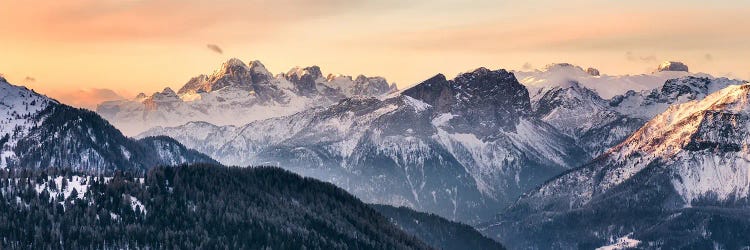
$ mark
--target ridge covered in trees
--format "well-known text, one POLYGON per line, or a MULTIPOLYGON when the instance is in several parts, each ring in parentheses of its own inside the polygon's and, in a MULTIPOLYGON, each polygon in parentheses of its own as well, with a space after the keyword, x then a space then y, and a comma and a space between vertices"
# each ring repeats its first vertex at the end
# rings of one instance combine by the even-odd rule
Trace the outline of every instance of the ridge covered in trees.
POLYGON ((459 222, 454 222, 433 214, 418 212, 406 207, 395 207, 387 205, 371 204, 372 207, 406 232, 417 237, 421 240, 433 247, 445 250, 449 250, 482 249, 486 250, 495 249, 506 249, 501 244, 483 235, 470 226, 459 222))
POLYGON ((431 248, 418 239, 405 233, 369 206, 336 186, 313 179, 301 177, 288 171, 272 167, 237 168, 203 164, 173 167, 154 167, 144 174, 129 172, 116 172, 112 177, 94 176, 66 169, 20 170, 0 170, 0 248, 67 249, 136 248, 225 249, 426 249, 431 248))

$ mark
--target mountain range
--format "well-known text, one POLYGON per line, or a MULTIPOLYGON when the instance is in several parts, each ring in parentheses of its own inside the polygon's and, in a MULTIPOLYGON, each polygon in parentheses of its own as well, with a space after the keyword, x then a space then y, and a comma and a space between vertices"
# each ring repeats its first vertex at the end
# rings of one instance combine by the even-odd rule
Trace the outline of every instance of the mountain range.
MULTIPOLYGON (((288 228, 277 236, 260 237, 273 246, 293 244, 331 248, 459 248, 463 246, 503 248, 463 225, 451 221, 465 222, 512 249, 712 248, 735 249, 750 246, 744 235, 750 233, 750 177, 747 160, 750 83, 688 71, 687 64, 667 61, 650 74, 614 76, 568 64, 552 64, 541 70, 519 71, 479 68, 449 78, 440 73, 401 91, 381 77, 323 76, 318 66, 298 68, 273 76, 258 60, 247 64, 232 58, 213 74, 196 76, 176 92, 170 89, 129 100, 102 103, 95 112, 71 107, 0 78, 0 169, 10 170, 4 176, 20 175, 0 182, 6 212, 31 213, 30 207, 52 214, 57 208, 54 199, 63 199, 61 206, 96 207, 97 211, 110 211, 116 225, 143 228, 166 225, 161 215, 141 222, 142 208, 166 214, 182 213, 181 206, 192 210, 208 196, 204 188, 242 200, 248 197, 233 186, 260 189, 279 197, 251 206, 256 212, 270 212, 268 203, 287 208, 286 213, 308 216, 301 221, 267 220, 260 228, 288 228), (109 203, 70 201, 67 188, 62 197, 42 181, 69 167, 80 175, 141 176, 132 181, 114 182, 108 191, 77 181, 84 200, 111 195, 136 197, 140 207, 134 210, 132 199, 121 204, 128 212, 109 203), (315 187, 301 193, 308 197, 347 197, 326 211, 314 202, 300 202, 300 194, 287 191, 315 187), (335 185, 323 186, 286 172, 258 166, 276 166, 335 185), (335 208, 364 212, 369 219, 336 212, 335 208), (29 189, 30 181, 16 181, 35 174, 36 188, 29 189), (215 164, 176 168, 160 167, 192 163, 215 164), (216 163, 244 167, 248 170, 221 167, 216 163), (232 179, 234 184, 216 184, 219 179, 232 179), (376 219, 376 224, 358 223, 376 219)), ((161 238, 125 239, 107 246, 126 246, 121 242, 136 242, 135 246, 153 246, 153 242, 181 242, 195 247, 207 243, 200 237, 165 236, 161 238)), ((231 232, 201 231, 208 221, 200 221, 190 232, 166 230, 181 235, 231 232)), ((211 222, 245 221, 252 217, 228 215, 211 222)), ((14 234, 10 247, 32 238, 14 234)), ((98 220, 107 214, 87 214, 87 219, 98 220)), ((215 209, 211 202, 202 204, 201 209, 215 209)), ((195 221, 177 220, 184 225, 195 221)))
MULTIPOLYGON (((167 135, 225 164, 242 166, 262 164, 275 165, 334 183, 368 202, 405 206, 438 214, 447 218, 476 224, 493 217, 502 208, 510 204, 522 193, 565 171, 582 165, 620 142, 669 105, 701 98, 714 91, 743 81, 692 75, 685 72, 662 72, 650 77, 655 78, 667 73, 677 73, 686 76, 664 80, 661 87, 637 92, 632 91, 607 99, 601 98, 596 91, 585 87, 575 79, 585 81, 591 76, 576 65, 550 65, 542 75, 549 75, 545 85, 530 93, 526 86, 517 81, 514 72, 481 68, 462 74, 450 80, 440 74, 402 91, 379 98, 350 97, 330 106, 309 109, 292 115, 253 122, 243 126, 219 126, 204 122, 192 122, 176 127, 156 127, 137 136, 167 135), (552 79, 568 79, 560 83, 552 79)), ((623 75, 621 82, 636 81, 623 75)))
POLYGON ((133 99, 104 102, 97 107, 97 113, 112 123, 127 135, 134 135, 155 126, 175 126, 194 121, 205 121, 220 125, 241 125, 253 121, 284 115, 290 115, 310 107, 325 106, 336 102, 343 98, 358 95, 377 97, 396 90, 396 84, 389 84, 383 77, 368 77, 361 75, 356 77, 330 74, 325 77, 318 66, 296 67, 285 73, 272 75, 260 61, 252 61, 247 64, 238 59, 234 58, 224 63, 219 69, 209 75, 200 75, 191 79, 176 92, 170 88, 148 95, 141 93, 133 99))
POLYGON ((750 132, 747 128, 750 92, 750 84, 727 87, 703 99, 672 106, 652 119, 624 141, 589 163, 552 179, 523 196, 494 222, 485 225, 484 231, 494 235, 513 248, 537 247, 542 248, 586 248, 603 245, 612 240, 625 238, 639 242, 641 247, 660 248, 705 248, 738 249, 750 244, 746 236, 750 231, 750 221, 747 216, 750 206, 750 177, 747 148, 750 132))
POLYGON ((0 78, 0 139, 0 168, 38 168, 63 167, 104 172, 118 170, 126 170, 145 171, 153 166, 189 163, 217 163, 212 158, 184 146, 173 139, 166 137, 153 137, 136 140, 124 136, 111 124, 93 112, 68 106, 26 88, 9 84, 5 79, 0 78))
MULTIPOLYGON (((230 168, 214 165, 197 164, 171 167, 154 167, 142 175, 121 174, 110 177, 92 176, 87 173, 54 168, 14 172, 0 169, 0 218, 3 222, 0 226, 3 248, 170 248, 305 249, 455 249, 443 241, 432 241, 428 245, 417 237, 406 233, 390 220, 366 204, 333 185, 297 175, 277 168, 230 168)), ((501 245, 483 237, 472 228, 465 228, 443 220, 441 226, 445 228, 461 228, 463 234, 472 235, 458 240, 486 240, 495 249, 504 249, 501 245)), ((427 235, 434 239, 457 240, 437 231, 427 235)), ((430 228, 417 226, 419 232, 430 232, 430 228)))
POLYGON ((264 164, 278 165, 296 172, 331 182, 342 187, 368 202, 412 207, 419 210, 432 212, 451 219, 470 222, 488 218, 522 192, 575 165, 588 157, 571 139, 540 120, 531 116, 531 105, 527 90, 507 71, 481 68, 450 80, 438 75, 402 92, 383 99, 360 97, 347 98, 331 106, 310 109, 293 115, 253 122, 243 126, 217 126, 203 122, 194 122, 172 128, 155 128, 138 136, 167 135, 226 164, 242 166, 264 164))
POLYGON ((0 231, 2 248, 153 248, 168 246, 174 248, 201 248, 205 247, 248 248, 383 249, 457 249, 464 242, 488 249, 504 249, 502 245, 482 235, 471 227, 413 211, 395 216, 384 206, 376 207, 394 216, 387 217, 339 188, 310 178, 304 178, 284 170, 269 167, 229 168, 218 165, 212 158, 193 150, 166 136, 152 136, 136 140, 125 136, 94 112, 73 108, 23 87, 12 85, 0 77, 0 114, 4 114, 0 123, 0 146, 3 158, 0 168, 0 231), (397 221, 404 222, 418 220, 428 220, 431 224, 400 227, 397 221))
MULTIPOLYGON (((611 147, 622 141, 633 132, 655 116, 664 111, 671 105, 704 98, 707 95, 732 85, 744 84, 746 81, 700 75, 688 75, 677 78, 667 79, 658 87, 652 89, 637 91, 630 90, 620 95, 616 95, 609 99, 602 98, 595 90, 585 87, 576 80, 564 80, 556 83, 548 82, 548 86, 540 88, 532 95, 533 112, 537 117, 553 126, 565 134, 575 139, 592 157, 596 157, 611 147)), ((584 73, 581 68, 573 68, 579 71, 579 75, 584 73)))

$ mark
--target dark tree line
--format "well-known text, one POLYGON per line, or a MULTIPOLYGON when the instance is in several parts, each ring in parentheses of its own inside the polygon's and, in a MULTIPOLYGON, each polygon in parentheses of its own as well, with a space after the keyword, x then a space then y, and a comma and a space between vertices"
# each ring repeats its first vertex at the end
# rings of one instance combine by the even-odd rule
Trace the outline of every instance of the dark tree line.
POLYGON ((245 168, 230 168, 213 165, 187 166, 154 168, 145 173, 117 172, 107 177, 90 175, 65 169, 23 170, 0 170, 0 248, 53 249, 151 248, 208 249, 423 249, 428 247, 416 238, 406 234, 374 210, 340 188, 309 178, 304 178, 282 169, 267 167, 245 168), (72 191, 72 187, 87 187, 82 190, 72 191))
POLYGON ((434 247, 446 250, 485 249, 483 250, 498 249, 505 249, 501 244, 483 235, 470 226, 462 223, 450 221, 437 215, 419 212, 413 210, 405 207, 396 207, 385 205, 372 204, 371 206, 394 223, 407 233, 417 236, 421 240, 434 247))

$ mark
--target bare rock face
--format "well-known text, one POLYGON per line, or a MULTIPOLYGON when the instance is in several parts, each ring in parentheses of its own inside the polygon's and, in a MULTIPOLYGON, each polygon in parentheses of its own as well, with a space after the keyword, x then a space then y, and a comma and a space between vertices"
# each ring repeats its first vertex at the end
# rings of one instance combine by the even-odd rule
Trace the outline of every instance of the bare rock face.
POLYGON ((589 74, 593 76, 600 76, 600 71, 598 69, 594 68, 590 68, 592 67, 588 68, 587 67, 586 72, 589 74))
POLYGON ((531 111, 528 90, 520 84, 512 73, 504 70, 491 70, 484 68, 479 68, 471 72, 461 74, 453 80, 447 80, 444 75, 440 74, 404 91, 404 94, 433 106, 439 111, 456 114, 461 113, 460 117, 453 118, 451 122, 455 129, 466 132, 470 131, 476 132, 482 136, 490 136, 496 131, 498 126, 513 131, 523 113, 528 115, 531 111))
POLYGON ((658 72, 667 71, 681 71, 688 72, 688 66, 681 62, 671 61, 667 61, 663 63, 658 66, 657 70, 658 72))

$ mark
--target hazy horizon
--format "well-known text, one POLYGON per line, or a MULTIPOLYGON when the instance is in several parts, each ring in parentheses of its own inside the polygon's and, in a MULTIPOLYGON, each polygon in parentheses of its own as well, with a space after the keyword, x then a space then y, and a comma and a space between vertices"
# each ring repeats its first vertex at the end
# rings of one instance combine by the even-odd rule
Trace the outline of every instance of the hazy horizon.
POLYGON ((382 76, 404 88, 440 72, 450 76, 478 67, 501 68, 518 70, 540 68, 547 64, 565 62, 581 66, 598 68, 603 74, 615 75, 648 73, 665 60, 681 61, 690 66, 691 71, 750 80, 750 63, 743 59, 750 56, 750 35, 744 18, 750 9, 750 2, 716 1, 708 5, 701 1, 633 1, 623 2, 601 1, 542 1, 526 2, 481 0, 470 3, 459 1, 347 1, 333 0, 311 1, 224 1, 220 4, 195 1, 100 1, 78 0, 60 2, 46 1, 32 5, 18 0, 0 0, 0 15, 6 18, 1 24, 0 45, 5 53, 0 63, 0 72, 12 83, 26 86, 73 105, 81 106, 121 96, 129 97, 141 92, 150 93, 169 87, 177 89, 193 76, 211 73, 229 58, 261 61, 274 73, 284 72, 295 66, 318 65, 327 74, 382 76))

